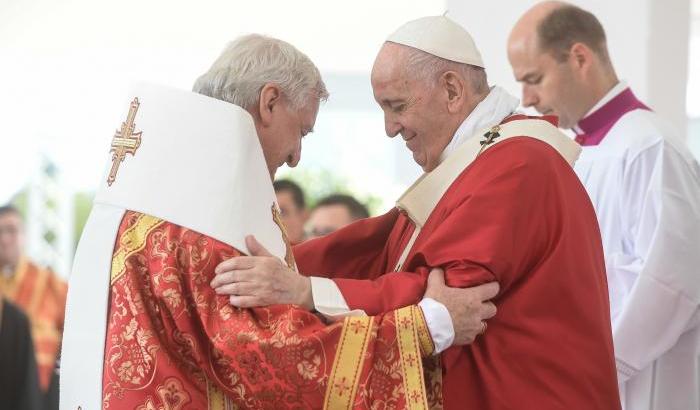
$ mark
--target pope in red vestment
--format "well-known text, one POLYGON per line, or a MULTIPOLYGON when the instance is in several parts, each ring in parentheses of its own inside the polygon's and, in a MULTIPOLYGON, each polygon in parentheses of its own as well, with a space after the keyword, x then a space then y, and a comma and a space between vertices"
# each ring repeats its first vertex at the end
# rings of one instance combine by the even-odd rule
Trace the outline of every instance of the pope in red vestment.
POLYGON ((434 267, 443 267, 448 286, 467 287, 491 281, 499 282, 501 290, 495 301, 499 313, 489 321, 488 332, 469 346, 450 348, 442 354, 443 396, 446 409, 618 409, 619 405, 611 333, 605 269, 599 230, 590 200, 571 167, 551 146, 531 138, 515 137, 498 144, 483 153, 456 178, 429 216, 399 272, 393 272, 415 226, 406 213, 396 208, 381 216, 357 222, 333 234, 298 245, 293 249, 301 273, 333 277, 350 309, 361 309, 371 315, 419 302, 423 295, 429 270, 434 267))

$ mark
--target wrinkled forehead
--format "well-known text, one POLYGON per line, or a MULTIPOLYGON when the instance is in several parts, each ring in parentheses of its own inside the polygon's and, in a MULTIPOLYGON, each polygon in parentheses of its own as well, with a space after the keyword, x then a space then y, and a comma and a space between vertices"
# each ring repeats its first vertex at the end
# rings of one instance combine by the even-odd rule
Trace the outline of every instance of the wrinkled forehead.
POLYGON ((405 46, 389 42, 385 42, 381 48, 375 60, 371 75, 372 86, 381 86, 406 79, 406 73, 407 47, 405 46))
POLYGON ((302 128, 310 130, 314 127, 320 106, 320 101, 316 98, 311 98, 308 102, 298 109, 293 110, 295 115, 301 124, 302 128))

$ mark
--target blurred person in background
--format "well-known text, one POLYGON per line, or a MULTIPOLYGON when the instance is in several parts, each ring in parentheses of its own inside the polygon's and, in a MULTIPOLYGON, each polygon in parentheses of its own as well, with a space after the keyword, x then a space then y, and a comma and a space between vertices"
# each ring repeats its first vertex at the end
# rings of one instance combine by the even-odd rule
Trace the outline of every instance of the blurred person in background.
POLYGON ((308 213, 304 193, 301 187, 293 181, 286 179, 281 179, 273 182, 273 185, 281 215, 289 240, 294 245, 300 243, 305 239, 304 234, 304 225, 308 218, 308 213))
POLYGON ((48 408, 58 408, 57 388, 58 375, 55 369, 62 337, 67 289, 66 282, 50 270, 33 263, 24 253, 24 225, 22 216, 18 209, 11 205, 0 206, 0 290, 3 296, 23 310, 30 319, 40 387, 48 408))
POLYGON ((306 227, 306 231, 309 239, 329 234, 357 220, 369 217, 369 213, 366 207, 351 195, 343 194, 333 194, 321 199, 314 207, 311 211, 306 227))
POLYGON ((39 386, 35 355, 32 343, 30 321, 24 313, 0 294, 0 408, 10 410, 42 410, 49 407, 42 406, 42 394, 39 386))

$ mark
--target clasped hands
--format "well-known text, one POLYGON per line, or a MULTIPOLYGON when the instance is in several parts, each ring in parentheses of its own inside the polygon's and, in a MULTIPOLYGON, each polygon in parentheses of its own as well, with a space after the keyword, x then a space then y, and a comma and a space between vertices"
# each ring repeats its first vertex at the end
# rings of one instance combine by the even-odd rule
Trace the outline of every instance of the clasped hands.
MULTIPOLYGON (((215 269, 216 275, 211 284, 217 294, 228 295, 233 306, 244 308, 260 307, 276 304, 294 304, 311 311, 314 307, 310 279, 287 267, 284 262, 270 253, 252 236, 247 236, 245 240, 250 256, 235 257, 222 262, 215 269)), ((431 298, 443 304, 450 314, 455 332, 454 344, 461 345, 470 343, 486 329, 485 321, 496 314, 496 307, 490 300, 498 294, 499 287, 496 282, 489 283, 470 288, 461 289, 446 287, 443 270, 435 267, 429 275, 425 298, 431 298)))

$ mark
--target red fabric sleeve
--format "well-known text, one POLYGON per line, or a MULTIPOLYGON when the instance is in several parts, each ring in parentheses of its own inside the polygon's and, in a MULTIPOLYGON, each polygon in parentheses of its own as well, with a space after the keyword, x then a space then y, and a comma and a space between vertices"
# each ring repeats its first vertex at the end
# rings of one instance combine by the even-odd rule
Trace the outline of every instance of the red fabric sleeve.
POLYGON ((546 246, 553 235, 549 232, 550 226, 561 226, 560 215, 563 210, 547 204, 547 200, 556 194, 551 188, 552 180, 557 177, 551 173, 551 161, 564 163, 563 159, 547 144, 530 138, 512 138, 485 152, 469 171, 461 176, 456 182, 463 192, 450 197, 456 204, 453 210, 426 241, 417 243, 419 252, 415 256, 415 264, 445 268, 447 285, 455 287, 466 287, 494 280, 499 281, 502 289, 507 289, 521 272, 529 271, 546 253, 546 246))
POLYGON ((403 272, 386 274, 373 281, 342 279, 335 280, 351 309, 362 309, 371 315, 419 302, 424 292, 426 279, 431 267, 445 268, 447 285, 454 287, 467 287, 495 280, 500 282, 502 293, 517 279, 518 273, 529 271, 544 253, 548 237, 546 220, 557 220, 559 210, 547 206, 546 201, 550 192, 548 180, 554 177, 549 171, 551 160, 564 162, 558 155, 552 156, 552 148, 539 141, 527 138, 512 138, 485 152, 480 159, 459 177, 443 199, 451 212, 446 216, 433 212, 416 244, 403 272), (547 219, 532 217, 546 212, 547 219))
POLYGON ((398 210, 393 209, 387 213, 378 217, 363 219, 328 235, 307 241, 295 246, 293 250, 298 268, 303 275, 310 276, 341 278, 359 278, 364 279, 380 277, 386 270, 387 255, 385 247, 390 233, 398 216, 398 210))

